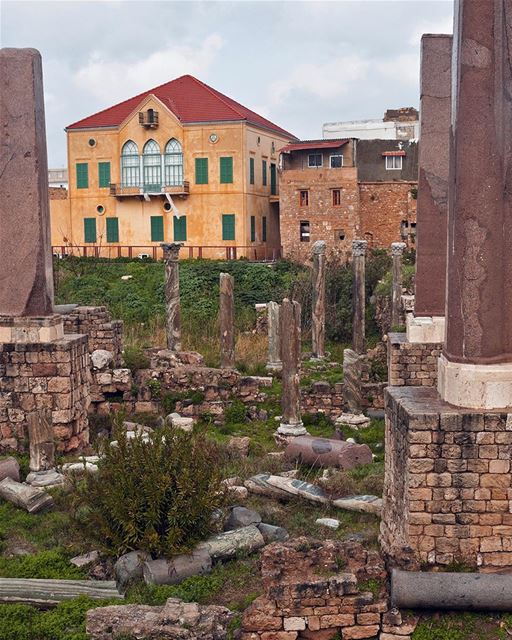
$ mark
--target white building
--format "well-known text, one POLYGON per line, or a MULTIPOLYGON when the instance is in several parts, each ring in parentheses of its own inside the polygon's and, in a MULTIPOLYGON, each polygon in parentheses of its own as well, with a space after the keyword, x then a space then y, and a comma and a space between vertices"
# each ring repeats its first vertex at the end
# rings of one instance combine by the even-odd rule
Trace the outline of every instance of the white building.
POLYGON ((419 112, 413 108, 403 108, 399 109, 386 111, 383 119, 373 119, 323 123, 322 134, 324 139, 342 139, 347 138, 401 140, 417 140, 419 136, 419 112))
POLYGON ((65 168, 60 168, 56 169, 48 169, 48 181, 49 187, 61 187, 68 188, 68 170, 65 168))

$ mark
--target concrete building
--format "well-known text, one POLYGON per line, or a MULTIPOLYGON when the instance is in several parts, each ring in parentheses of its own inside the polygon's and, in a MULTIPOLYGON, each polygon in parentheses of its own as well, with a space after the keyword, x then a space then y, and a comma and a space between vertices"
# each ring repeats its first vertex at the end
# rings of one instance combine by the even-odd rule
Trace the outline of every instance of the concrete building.
POLYGON ((69 197, 51 201, 52 245, 103 256, 130 255, 149 255, 160 257, 160 242, 181 241, 189 248, 181 256, 269 258, 278 255, 280 246, 278 208, 278 149, 296 138, 288 132, 188 74, 67 126, 69 197))
POLYGON ((66 168, 50 168, 48 171, 48 184, 50 188, 61 188, 68 189, 68 172, 66 168))
POLYGON ((323 138, 329 139, 352 138, 357 138, 361 140, 372 140, 376 139, 387 140, 417 140, 419 136, 419 112, 413 107, 387 110, 383 119, 373 119, 324 123, 322 130, 323 138))

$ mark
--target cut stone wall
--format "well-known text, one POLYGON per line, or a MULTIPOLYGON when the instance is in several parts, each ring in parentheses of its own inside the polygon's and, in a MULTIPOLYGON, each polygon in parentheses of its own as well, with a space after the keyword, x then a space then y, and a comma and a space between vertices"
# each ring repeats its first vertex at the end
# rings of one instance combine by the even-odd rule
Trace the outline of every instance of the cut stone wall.
POLYGON ((344 402, 349 410, 357 413, 369 408, 381 409, 384 408, 384 390, 388 383, 385 381, 381 382, 372 380, 371 363, 370 353, 361 355, 356 354, 352 349, 345 349, 344 354, 343 366, 344 378, 344 402))
POLYGON ((79 306, 66 313, 62 314, 64 325, 64 330, 66 334, 86 334, 88 337, 88 343, 89 353, 99 349, 103 349, 109 351, 114 356, 114 364, 117 366, 121 365, 123 345, 123 322, 120 320, 113 320, 111 315, 104 306, 92 307, 94 306, 79 306))
POLYGON ((406 333, 389 333, 388 338, 388 365, 389 385, 394 386, 420 386, 437 387, 438 369, 438 359, 442 351, 443 343, 408 343, 406 333))
POLYGON ((381 546, 394 564, 410 566, 411 560, 436 565, 447 565, 457 562, 489 571, 512 566, 512 476, 510 472, 512 448, 512 413, 482 413, 469 409, 458 409, 443 401, 433 387, 389 387, 386 391, 385 489, 381 531, 381 546))
POLYGON ((90 401, 89 390, 89 355, 87 347, 87 336, 70 334, 52 342, 28 343, 0 343, 0 452, 8 450, 24 451, 27 447, 27 414, 42 409, 50 409, 52 413, 53 428, 58 451, 75 451, 88 442, 88 428, 87 413, 90 401))
POLYGON ((333 419, 337 417, 343 412, 344 398, 344 384, 341 382, 330 385, 328 382, 318 381, 313 383, 310 387, 301 389, 301 409, 303 413, 316 414, 320 412, 333 419))

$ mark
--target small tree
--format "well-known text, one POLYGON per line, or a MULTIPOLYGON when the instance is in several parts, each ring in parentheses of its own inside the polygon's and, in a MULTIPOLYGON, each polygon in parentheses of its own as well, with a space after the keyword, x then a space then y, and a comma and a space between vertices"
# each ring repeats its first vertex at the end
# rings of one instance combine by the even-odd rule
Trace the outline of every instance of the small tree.
POLYGON ((165 427, 149 434, 146 441, 140 433, 133 439, 127 439, 125 430, 118 424, 113 428, 118 446, 107 444, 97 473, 87 473, 82 479, 72 478, 73 490, 70 496, 72 512, 77 525, 86 536, 112 555, 119 555, 131 550, 142 549, 152 554, 166 556, 190 549, 198 541, 212 533, 212 512, 222 504, 224 499, 218 470, 216 445, 203 436, 170 427, 165 427))

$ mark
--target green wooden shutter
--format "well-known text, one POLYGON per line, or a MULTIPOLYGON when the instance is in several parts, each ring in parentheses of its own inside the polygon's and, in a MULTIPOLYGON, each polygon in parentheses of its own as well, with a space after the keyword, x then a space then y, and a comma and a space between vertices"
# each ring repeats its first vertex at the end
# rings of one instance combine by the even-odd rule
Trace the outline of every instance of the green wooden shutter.
POLYGON ((263 186, 267 186, 267 162, 266 160, 262 160, 262 184, 263 186))
POLYGON ((276 166, 273 162, 270 166, 271 190, 271 195, 277 195, 277 177, 276 166))
POLYGON ((96 218, 84 218, 84 242, 89 243, 96 243, 97 239, 96 228, 96 218))
POLYGON ((233 183, 233 157, 220 157, 220 183, 226 184, 229 183, 233 183))
POLYGON ((196 184, 208 184, 208 158, 195 158, 195 180, 196 184))
POLYGON ((222 239, 226 241, 235 240, 235 214, 222 214, 222 239))
POLYGON ((255 182, 255 162, 254 158, 251 157, 249 160, 250 160, 250 183, 252 186, 255 182))
POLYGON ((164 233, 163 216, 151 216, 150 220, 151 222, 151 242, 162 242, 164 239, 164 233))
POLYGON ((110 183, 110 162, 98 162, 98 183, 100 188, 109 187, 110 183))
POLYGON ((88 163, 76 163, 76 181, 78 189, 83 188, 88 188, 88 163))
POLYGON ((250 232, 251 242, 255 242, 256 238, 256 220, 255 216, 251 216, 250 219, 250 232))
POLYGON ((267 218, 268 217, 264 216, 262 218, 262 241, 265 242, 266 242, 267 238, 267 218))
POLYGON ((106 230, 107 242, 119 242, 119 226, 117 217, 106 218, 106 230))
POLYGON ((179 218, 173 216, 173 224, 174 242, 184 241, 188 240, 187 239, 187 231, 186 216, 182 216, 179 218))

